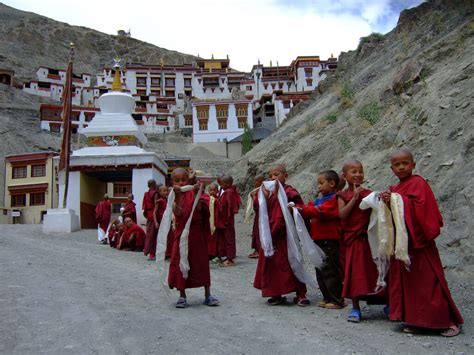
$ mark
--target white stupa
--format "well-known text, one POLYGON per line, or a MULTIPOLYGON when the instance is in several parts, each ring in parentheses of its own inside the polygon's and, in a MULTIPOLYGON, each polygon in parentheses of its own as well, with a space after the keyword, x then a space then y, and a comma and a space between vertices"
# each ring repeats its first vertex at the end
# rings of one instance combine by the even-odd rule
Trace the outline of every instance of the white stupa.
MULTIPOLYGON (((141 210, 141 204, 144 192, 148 190, 147 181, 153 179, 159 183, 165 183, 168 168, 165 162, 154 152, 148 152, 142 148, 147 140, 132 116, 135 104, 133 96, 121 90, 120 68, 116 61, 114 81, 111 92, 102 95, 98 100, 100 112, 96 114, 89 124, 81 133, 87 137, 87 146, 73 152, 70 158, 70 169, 69 186, 67 198, 67 207, 74 210, 79 216, 81 228, 92 228, 95 224, 93 212, 96 204, 103 198, 104 194, 108 194, 113 204, 119 205, 125 201, 124 186, 131 186, 131 191, 134 195, 139 223, 144 222, 141 210)), ((64 186, 60 182, 59 191, 59 196, 63 196, 64 186)))

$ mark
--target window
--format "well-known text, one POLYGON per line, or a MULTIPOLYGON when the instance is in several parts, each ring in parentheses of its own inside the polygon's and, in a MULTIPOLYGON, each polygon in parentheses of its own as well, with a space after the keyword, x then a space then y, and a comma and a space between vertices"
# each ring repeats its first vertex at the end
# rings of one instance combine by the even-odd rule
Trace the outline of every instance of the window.
POLYGON ((34 206, 45 205, 45 192, 40 192, 42 193, 31 193, 30 196, 30 206, 34 206))
POLYGON ((216 115, 217 119, 226 119, 228 116, 228 105, 217 105, 216 108, 216 115))
POLYGON ((120 203, 113 203, 112 206, 112 213, 116 214, 121 213, 120 210, 122 206, 122 204, 120 203))
POLYGON ((313 70, 312 68, 306 68, 304 69, 305 73, 305 77, 307 78, 311 78, 313 73, 312 74, 313 70))
POLYGON ((167 78, 166 77, 165 82, 166 87, 174 87, 175 85, 175 79, 173 78, 167 78))
POLYGON ((185 115, 184 120, 185 118, 185 125, 187 126, 191 126, 192 124, 192 116, 190 115, 185 115))
POLYGON ((15 195, 11 195, 11 207, 22 207, 26 205, 26 194, 13 194, 15 195))
POLYGON ((248 106, 246 105, 236 105, 236 113, 237 117, 247 117, 248 113, 248 106))
POLYGON ((284 101, 283 103, 283 107, 286 109, 289 109, 290 107, 290 101, 284 101))
POLYGON ((197 118, 200 119, 208 119, 209 115, 209 107, 207 106, 198 106, 200 107, 196 107, 197 113, 197 118))
POLYGON ((246 86, 246 91, 252 91, 252 86, 246 86))
POLYGON ((173 90, 166 90, 166 97, 174 97, 175 95, 175 91, 173 90))
POLYGON ((208 122, 206 121, 200 121, 199 124, 199 130, 202 131, 203 131, 208 129, 208 122))
POLYGON ((227 119, 219 119, 218 122, 218 129, 225 130, 223 129, 227 129, 227 119))
POLYGON ((192 90, 190 89, 185 89, 184 92, 186 97, 191 97, 192 95, 192 90))
POLYGON ((130 182, 115 182, 114 185, 114 197, 125 197, 129 195, 127 194, 130 194, 132 190, 132 183, 130 182))
POLYGON ((307 86, 312 86, 312 79, 306 79, 306 82, 307 86))
POLYGON ((151 81, 151 86, 160 86, 160 78, 153 78, 152 76, 151 81))
POLYGON ((240 119, 239 117, 238 122, 238 128, 243 129, 245 129, 246 123, 246 119, 240 119))
POLYGON ((13 179, 17 179, 26 178, 27 176, 27 167, 25 166, 18 166, 12 168, 12 177, 13 179))
POLYGON ((146 96, 146 90, 137 90, 137 95, 140 96, 146 96))
POLYGON ((138 77, 137 80, 137 86, 145 86, 147 85, 146 80, 147 82, 146 77, 138 77))
POLYGON ((46 165, 44 164, 40 164, 42 165, 32 165, 31 170, 31 177, 42 177, 46 176, 46 165))
POLYGON ((192 79, 190 78, 184 78, 184 85, 185 87, 189 87, 192 86, 192 79))

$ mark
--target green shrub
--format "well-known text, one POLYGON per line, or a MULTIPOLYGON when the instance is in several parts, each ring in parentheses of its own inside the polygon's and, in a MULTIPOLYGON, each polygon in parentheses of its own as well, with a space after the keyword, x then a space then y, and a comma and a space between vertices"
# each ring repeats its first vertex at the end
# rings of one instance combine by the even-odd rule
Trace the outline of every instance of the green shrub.
POLYGON ((352 145, 348 137, 344 134, 340 137, 340 141, 341 147, 342 147, 344 151, 348 151, 352 149, 352 145))
POLYGON ((345 108, 352 106, 354 99, 355 93, 347 81, 345 81, 344 83, 343 81, 340 91, 340 96, 342 100, 342 107, 345 108))
POLYGON ((248 124, 245 124, 242 142, 242 155, 244 155, 253 148, 252 140, 252 136, 251 131, 247 125, 248 124))
POLYGON ((323 119, 324 120, 330 123, 334 123, 336 122, 338 117, 337 116, 336 112, 333 112, 326 114, 323 119))
POLYGON ((369 35, 364 37, 362 37, 360 38, 359 43, 357 48, 357 52, 360 52, 364 44, 369 43, 382 41, 384 39, 384 35, 380 33, 376 32, 374 32, 369 35))
POLYGON ((359 108, 358 112, 357 110, 358 117, 368 122, 370 123, 368 124, 375 125, 380 120, 381 116, 381 108, 378 102, 374 101, 372 101, 368 103, 359 108))

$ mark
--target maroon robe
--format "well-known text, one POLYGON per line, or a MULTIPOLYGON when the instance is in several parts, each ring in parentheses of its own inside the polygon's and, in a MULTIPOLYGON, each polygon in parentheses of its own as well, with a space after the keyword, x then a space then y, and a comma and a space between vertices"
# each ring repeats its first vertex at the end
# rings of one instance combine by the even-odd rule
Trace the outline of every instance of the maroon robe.
POLYGON ((231 186, 223 191, 217 201, 215 206, 218 210, 216 223, 217 235, 219 250, 219 256, 223 257, 227 257, 227 259, 231 260, 235 259, 236 255, 235 224, 234 214, 238 213, 240 197, 233 186, 231 186))
POLYGON ((181 192, 181 200, 182 212, 180 216, 176 216, 172 253, 170 264, 168 282, 170 288, 175 288, 179 290, 184 290, 188 288, 192 288, 210 286, 210 273, 207 248, 207 238, 210 232, 209 219, 209 196, 204 194, 202 195, 193 215, 188 238, 188 258, 190 269, 188 272, 188 278, 184 279, 179 267, 180 257, 179 243, 181 234, 190 215, 195 195, 195 191, 181 192))
MULTIPOLYGON (((254 282, 254 287, 261 290, 263 297, 273 297, 285 295, 294 292, 300 297, 306 296, 306 286, 297 279, 292 270, 288 260, 287 234, 285 221, 279 203, 278 199, 273 193, 267 200, 268 215, 274 251, 274 255, 268 258, 264 254, 263 249, 260 250, 254 282)), ((305 204, 297 191, 289 185, 283 185, 289 202, 293 202, 299 206, 305 204)), ((258 193, 253 201, 258 215, 258 193)))
MULTIPOLYGON (((359 198, 348 217, 341 220, 341 226, 345 250, 343 297, 348 298, 358 298, 373 304, 385 304, 386 302, 383 291, 375 293, 378 275, 377 267, 372 258, 367 232, 371 213, 371 209, 363 210, 358 207, 362 199, 369 195, 372 191, 368 189, 364 189, 360 194, 359 198)), ((353 191, 348 189, 338 192, 338 196, 347 204, 352 199, 353 191)))
POLYGON ((95 216, 96 220, 100 227, 104 232, 106 232, 110 222, 112 212, 110 200, 104 200, 100 202, 96 205, 95 212, 95 216))
POLYGON ((128 201, 124 206, 124 210, 123 215, 124 219, 128 217, 131 218, 134 223, 137 223, 136 206, 136 204, 132 201, 128 201))
POLYGON ((145 232, 137 223, 132 223, 131 227, 125 227, 121 237, 119 248, 122 249, 128 249, 137 251, 141 251, 143 249, 145 241, 145 232), (134 239, 131 237, 135 237, 134 239))
POLYGON ((257 210, 254 216, 254 220, 252 230, 252 235, 251 248, 257 251, 260 251, 261 247, 260 245, 259 226, 259 217, 257 211, 259 210, 257 210))
POLYGON ((144 248, 143 250, 145 255, 152 254, 154 255, 156 252, 156 245, 158 229, 156 227, 154 220, 155 203, 155 199, 157 192, 155 189, 150 189, 143 195, 142 207, 144 215, 147 220, 146 227, 146 235, 144 248))
POLYGON ((451 326, 463 324, 463 319, 451 296, 444 274, 438 251, 434 239, 440 234, 440 230, 443 225, 442 217, 432 190, 422 177, 415 174, 389 189, 399 194, 403 197, 405 220, 409 237, 408 250, 411 262, 408 270, 401 261, 392 259, 390 267, 389 280, 390 319, 396 321, 402 321, 411 326, 438 329, 445 329, 451 326))

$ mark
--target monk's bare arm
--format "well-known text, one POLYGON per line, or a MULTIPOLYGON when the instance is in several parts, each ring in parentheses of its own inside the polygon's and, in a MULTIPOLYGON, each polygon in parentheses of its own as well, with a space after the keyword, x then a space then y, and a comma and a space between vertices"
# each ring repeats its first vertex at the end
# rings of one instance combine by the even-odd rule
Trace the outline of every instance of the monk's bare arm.
POLYGON ((345 201, 342 198, 338 198, 338 202, 339 216, 342 220, 343 219, 347 218, 350 214, 357 201, 354 198, 350 200, 346 205, 345 201))

